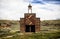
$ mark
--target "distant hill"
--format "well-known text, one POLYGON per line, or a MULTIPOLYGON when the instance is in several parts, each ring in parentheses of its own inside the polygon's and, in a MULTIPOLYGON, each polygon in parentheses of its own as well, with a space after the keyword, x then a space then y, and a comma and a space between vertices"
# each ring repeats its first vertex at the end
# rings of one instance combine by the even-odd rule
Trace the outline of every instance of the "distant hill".
POLYGON ((10 30, 20 30, 19 27, 20 29, 20 25, 18 20, 0 20, 0 26, 3 26, 7 25, 7 24, 12 26, 8 26, 12 29, 10 30), (4 25, 2 25, 2 24, 3 24, 4 25))
MULTIPOLYGON (((50 24, 48 25, 56 24, 60 24, 60 20, 43 20, 42 22, 41 20, 41 25, 50 24)), ((5 23, 9 24, 14 25, 18 24, 18 26, 20 21, 18 20, 0 20, 0 25, 1 23, 5 23)))
MULTIPOLYGON (((0 27, 2 23, 3 24, 9 24, 11 25, 10 28, 11 26, 11 30, 20 30, 20 25, 19 20, 0 20, 0 27)), ((60 20, 45 20, 41 21, 41 26, 53 26, 51 25, 56 26, 60 26, 60 20)), ((4 26, 5 25, 3 25, 3 26, 4 26)))
POLYGON ((43 20, 45 21, 41 21, 41 25, 59 25, 60 27, 60 20, 43 20))

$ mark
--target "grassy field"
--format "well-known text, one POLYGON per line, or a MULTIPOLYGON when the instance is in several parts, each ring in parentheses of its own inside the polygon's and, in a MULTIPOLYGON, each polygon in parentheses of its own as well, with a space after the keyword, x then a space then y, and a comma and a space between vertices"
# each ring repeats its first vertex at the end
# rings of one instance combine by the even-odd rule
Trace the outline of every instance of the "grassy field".
POLYGON ((16 33, 13 35, 5 37, 0 38, 3 39, 60 39, 60 32, 51 33, 47 33, 39 32, 41 33, 36 33, 28 34, 20 35, 20 33, 18 34, 16 33))
MULTIPOLYGON (((22 33, 18 32, 20 31, 20 27, 18 26, 20 26, 19 21, 10 20, 12 21, 8 20, 0 20, 0 24, 8 24, 12 25, 10 27, 10 31, 5 28, 3 28, 1 29, 0 27, 0 39, 60 39, 60 20, 47 20, 41 21, 41 25, 40 32, 38 33, 34 33, 30 34, 22 33), (2 31, 1 32, 1 30, 2 30, 2 31)), ((4 26, 6 25, 3 25, 4 26)), ((0 26, 1 26, 1 25, 0 25, 0 26)))

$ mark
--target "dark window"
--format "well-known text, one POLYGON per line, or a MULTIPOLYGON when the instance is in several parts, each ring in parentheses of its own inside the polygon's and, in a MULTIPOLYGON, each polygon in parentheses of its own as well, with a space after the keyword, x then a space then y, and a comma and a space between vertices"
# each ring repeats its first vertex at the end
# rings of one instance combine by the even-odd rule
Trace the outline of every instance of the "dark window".
POLYGON ((35 32, 35 26, 31 26, 31 32, 35 32))
POLYGON ((26 32, 35 32, 35 25, 24 25, 26 26, 25 31, 26 32))
POLYGON ((1 22, 0 25, 1 27, 1 22))

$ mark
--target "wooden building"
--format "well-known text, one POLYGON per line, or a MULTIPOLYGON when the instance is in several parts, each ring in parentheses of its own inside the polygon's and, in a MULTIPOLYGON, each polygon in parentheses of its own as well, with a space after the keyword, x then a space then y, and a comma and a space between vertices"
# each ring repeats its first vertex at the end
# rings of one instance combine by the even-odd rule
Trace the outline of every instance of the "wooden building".
POLYGON ((20 18, 20 32, 23 32, 21 33, 26 32, 40 32, 40 18, 36 18, 36 13, 32 13, 32 7, 29 3, 28 9, 28 13, 26 13, 24 14, 24 18, 20 18))

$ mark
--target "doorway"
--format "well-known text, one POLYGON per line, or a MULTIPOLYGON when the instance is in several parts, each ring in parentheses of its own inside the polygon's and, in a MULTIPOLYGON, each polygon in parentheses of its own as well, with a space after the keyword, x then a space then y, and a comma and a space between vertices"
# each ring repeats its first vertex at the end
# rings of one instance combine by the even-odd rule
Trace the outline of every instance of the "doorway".
POLYGON ((35 32, 35 25, 25 25, 26 29, 25 27, 25 32, 35 32))

